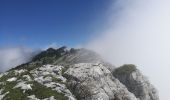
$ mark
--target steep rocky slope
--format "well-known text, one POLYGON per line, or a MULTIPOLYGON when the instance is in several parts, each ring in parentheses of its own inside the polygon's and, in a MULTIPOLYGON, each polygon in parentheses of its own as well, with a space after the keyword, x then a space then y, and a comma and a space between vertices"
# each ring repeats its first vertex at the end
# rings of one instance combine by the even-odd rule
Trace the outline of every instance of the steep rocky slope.
POLYGON ((92 51, 85 49, 73 49, 67 50, 66 47, 62 47, 57 49, 50 48, 47 50, 40 53, 31 59, 33 60, 29 62, 16 67, 4 73, 0 73, 0 100, 159 100, 156 89, 149 82, 140 72, 135 66, 129 65, 125 65, 119 68, 113 66, 102 59, 99 55, 92 51))
POLYGON ((69 68, 65 73, 66 78, 68 79, 68 83, 67 83, 77 98, 77 99, 84 100, 112 100, 110 99, 117 100, 137 100, 135 96, 127 90, 128 89, 115 78, 113 77, 111 73, 106 67, 99 63, 94 64, 90 63, 79 63, 69 68))
POLYGON ((116 69, 113 73, 113 74, 119 81, 125 85, 130 92, 134 93, 134 95, 138 98, 140 98, 140 100, 158 100, 158 95, 156 89, 152 86, 154 85, 150 84, 146 77, 142 75, 140 71, 134 66, 136 65, 124 65, 116 69))

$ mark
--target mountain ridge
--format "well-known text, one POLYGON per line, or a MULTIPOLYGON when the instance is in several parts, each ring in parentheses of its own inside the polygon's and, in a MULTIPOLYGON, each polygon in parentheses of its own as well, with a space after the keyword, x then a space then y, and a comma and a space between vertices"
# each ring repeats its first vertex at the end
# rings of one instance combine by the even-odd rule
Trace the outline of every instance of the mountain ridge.
POLYGON ((141 73, 136 67, 136 66, 131 64, 127 66, 127 64, 117 68, 101 58, 98 54, 90 50, 84 49, 85 48, 80 49, 76 49, 72 48, 69 50, 64 46, 57 49, 50 48, 46 50, 41 52, 32 58, 30 62, 23 64, 9 70, 9 71, 0 74, 0 99, 5 100, 159 100, 158 94, 155 88, 150 83, 141 73))

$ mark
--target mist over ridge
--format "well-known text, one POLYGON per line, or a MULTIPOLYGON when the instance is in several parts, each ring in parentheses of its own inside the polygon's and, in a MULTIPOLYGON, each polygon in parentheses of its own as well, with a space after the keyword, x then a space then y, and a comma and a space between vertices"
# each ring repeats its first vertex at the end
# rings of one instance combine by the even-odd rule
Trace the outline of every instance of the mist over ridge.
POLYGON ((161 100, 166 100, 169 96, 167 88, 170 88, 168 84, 170 83, 169 73, 170 65, 169 61, 170 57, 169 53, 170 49, 170 27, 169 29, 170 23, 170 1, 166 0, 119 0, 112 5, 110 12, 114 15, 110 16, 106 16, 106 19, 109 19, 108 23, 109 27, 104 30, 101 30, 101 35, 95 37, 87 44, 87 48, 89 48, 97 52, 114 65, 119 66, 123 64, 127 64, 131 63, 137 65, 146 75, 153 83, 158 88, 161 100))

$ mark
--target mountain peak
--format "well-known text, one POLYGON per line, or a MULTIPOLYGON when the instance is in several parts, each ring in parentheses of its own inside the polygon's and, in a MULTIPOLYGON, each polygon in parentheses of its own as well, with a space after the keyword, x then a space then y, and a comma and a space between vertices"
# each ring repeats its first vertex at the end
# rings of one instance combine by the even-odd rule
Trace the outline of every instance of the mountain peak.
POLYGON ((53 48, 49 48, 45 51, 50 52, 55 52, 57 50, 53 48))

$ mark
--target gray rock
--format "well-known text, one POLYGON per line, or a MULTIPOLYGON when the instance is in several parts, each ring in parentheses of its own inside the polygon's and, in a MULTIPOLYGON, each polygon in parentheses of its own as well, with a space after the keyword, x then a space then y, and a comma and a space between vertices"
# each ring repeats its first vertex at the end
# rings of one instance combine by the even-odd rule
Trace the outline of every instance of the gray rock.
POLYGON ((122 84, 117 79, 113 77, 111 73, 106 67, 101 64, 97 63, 98 64, 90 63, 78 63, 80 64, 76 64, 71 67, 65 72, 65 76, 68 80, 67 84, 68 84, 74 95, 76 95, 77 99, 82 100, 137 100, 137 99, 133 94, 128 91, 126 87, 122 84))
POLYGON ((125 65, 120 67, 120 68, 115 69, 115 71, 113 73, 114 76, 119 79, 119 81, 125 85, 128 89, 131 92, 135 94, 135 96, 141 100, 159 100, 158 93, 157 91, 151 83, 150 85, 150 83, 146 77, 142 75, 140 71, 135 67, 137 66, 132 65, 128 64, 130 65, 125 65))

